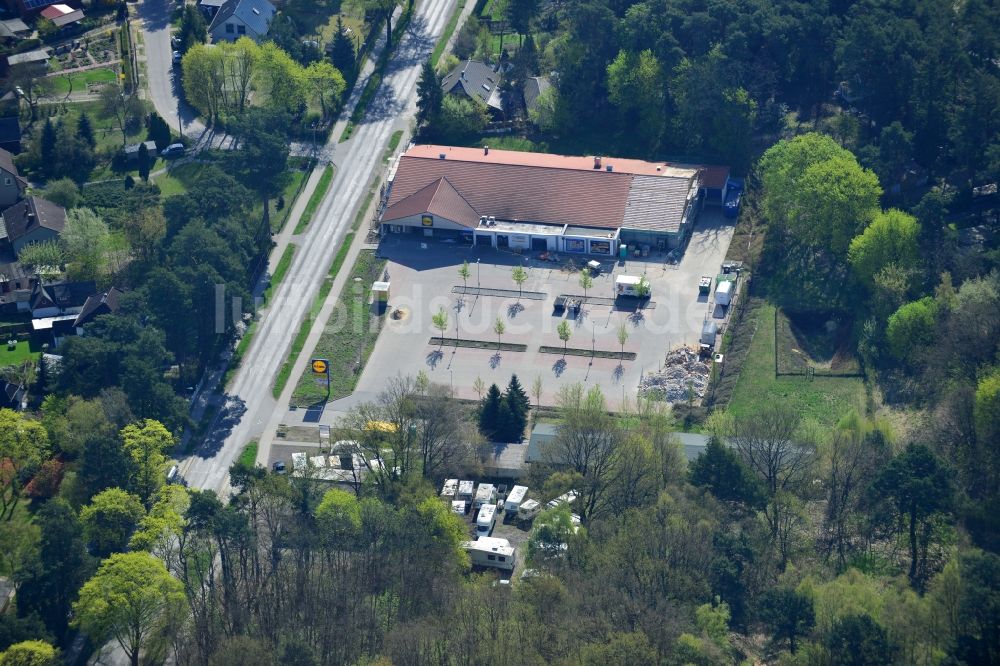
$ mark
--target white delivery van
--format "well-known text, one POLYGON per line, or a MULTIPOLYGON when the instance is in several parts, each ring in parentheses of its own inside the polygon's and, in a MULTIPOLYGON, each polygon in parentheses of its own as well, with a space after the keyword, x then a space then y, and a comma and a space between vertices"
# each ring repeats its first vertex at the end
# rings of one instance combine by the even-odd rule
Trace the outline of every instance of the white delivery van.
POLYGON ((514 569, 516 562, 516 552, 507 539, 487 537, 480 537, 475 541, 465 542, 462 547, 469 553, 472 565, 482 567, 490 567, 510 571, 514 569))
POLYGON ((474 492, 474 482, 470 480, 463 480, 459 482, 456 500, 472 501, 474 492))
POLYGON ((444 482, 440 497, 450 500, 456 497, 458 489, 458 479, 448 479, 444 482))
POLYGON ((493 484, 483 483, 477 488, 473 504, 473 508, 478 511, 479 508, 485 504, 492 504, 496 502, 496 488, 493 484))
POLYGON ((518 509, 517 516, 519 520, 527 521, 533 519, 541 510, 542 506, 538 501, 531 499, 523 501, 518 509))
POLYGON ((615 282, 616 287, 615 296, 636 297, 639 295, 639 287, 641 280, 638 276, 618 275, 615 282))
POLYGON ((731 302, 734 283, 730 281, 724 281, 717 285, 715 293, 715 300, 716 304, 725 306, 730 304, 731 302))
POLYGON ((518 513, 519 507, 524 500, 528 489, 526 486, 515 485, 511 490, 506 499, 504 505, 504 509, 507 514, 514 514, 518 513))
POLYGON ((495 504, 485 504, 480 507, 476 522, 476 533, 477 537, 490 536, 494 528, 496 521, 496 510, 497 508, 495 504))

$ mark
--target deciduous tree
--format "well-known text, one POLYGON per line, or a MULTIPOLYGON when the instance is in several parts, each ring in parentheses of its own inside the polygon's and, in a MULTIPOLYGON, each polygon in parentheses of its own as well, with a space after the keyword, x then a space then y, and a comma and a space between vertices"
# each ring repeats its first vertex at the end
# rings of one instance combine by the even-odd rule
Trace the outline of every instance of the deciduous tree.
POLYGON ((45 460, 49 452, 48 436, 43 426, 38 422, 10 409, 0 409, 0 520, 11 520, 22 494, 24 485, 29 479, 34 470, 45 460))
POLYGON ((86 537, 93 548, 93 553, 99 557, 106 557, 112 553, 125 551, 134 530, 146 513, 139 497, 118 488, 109 488, 94 496, 89 504, 81 509, 80 517, 86 537))

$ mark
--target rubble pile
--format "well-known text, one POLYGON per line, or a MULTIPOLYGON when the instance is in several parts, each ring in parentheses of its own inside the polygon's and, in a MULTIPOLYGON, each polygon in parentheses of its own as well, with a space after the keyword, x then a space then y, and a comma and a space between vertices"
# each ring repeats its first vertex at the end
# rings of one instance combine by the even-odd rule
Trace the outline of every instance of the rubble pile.
POLYGON ((671 402, 686 402, 690 397, 698 401, 704 396, 710 373, 710 365, 700 358, 696 350, 686 347, 681 347, 668 352, 662 371, 645 374, 639 384, 639 392, 646 397, 671 402), (694 394, 689 396, 689 391, 694 394))

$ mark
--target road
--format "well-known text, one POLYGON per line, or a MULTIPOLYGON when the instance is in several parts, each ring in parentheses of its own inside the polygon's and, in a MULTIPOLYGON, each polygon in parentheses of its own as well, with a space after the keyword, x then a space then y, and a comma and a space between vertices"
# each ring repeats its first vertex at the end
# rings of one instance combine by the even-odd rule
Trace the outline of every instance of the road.
POLYGON ((271 392, 274 379, 285 359, 299 324, 310 308, 330 265, 364 198, 392 132, 408 123, 415 110, 415 91, 421 68, 441 34, 455 4, 455 0, 426 0, 417 5, 410 27, 402 39, 363 121, 356 128, 350 141, 337 145, 338 130, 332 133, 333 161, 337 168, 330 190, 319 206, 314 222, 310 224, 283 282, 277 287, 267 310, 260 318, 256 333, 230 385, 225 404, 219 411, 202 446, 180 464, 181 472, 191 487, 224 491, 228 485, 228 470, 247 442, 260 434, 277 406, 271 392))

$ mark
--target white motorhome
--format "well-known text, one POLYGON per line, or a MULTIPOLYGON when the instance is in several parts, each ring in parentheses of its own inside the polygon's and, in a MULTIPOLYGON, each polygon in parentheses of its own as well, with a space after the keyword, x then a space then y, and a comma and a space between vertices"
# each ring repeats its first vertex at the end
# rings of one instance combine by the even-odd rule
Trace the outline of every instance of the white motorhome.
POLYGON ((521 504, 524 500, 528 489, 526 486, 515 485, 511 490, 506 499, 504 505, 505 512, 509 514, 514 514, 518 513, 521 504))
POLYGON ((460 516, 464 516, 467 512, 466 509, 467 505, 467 501, 451 501, 451 508, 452 512, 460 516))
POLYGON ((448 479, 444 482, 440 497, 450 500, 456 496, 458 489, 458 479, 448 479))
POLYGON ((497 517, 496 508, 498 507, 494 504, 483 504, 479 510, 476 522, 476 533, 477 537, 490 536, 494 528, 497 517))
POLYGON ((541 510, 542 506, 537 500, 529 499, 522 502, 518 510, 517 515, 518 519, 525 521, 533 519, 541 510))
POLYGON ((480 537, 475 541, 464 542, 463 547, 469 554, 473 566, 490 567, 510 571, 514 569, 516 562, 516 552, 507 539, 488 537, 480 537))
POLYGON ((472 501, 474 490, 474 482, 470 480, 464 480, 459 482, 458 487, 458 491, 456 496, 456 500, 472 501))
POLYGON ((571 490, 548 502, 546 507, 555 508, 560 506, 563 504, 570 504, 577 499, 578 495, 577 491, 571 490))
POLYGON ((493 484, 482 483, 477 488, 473 505, 473 509, 477 510, 485 504, 495 503, 497 495, 496 488, 493 484))

